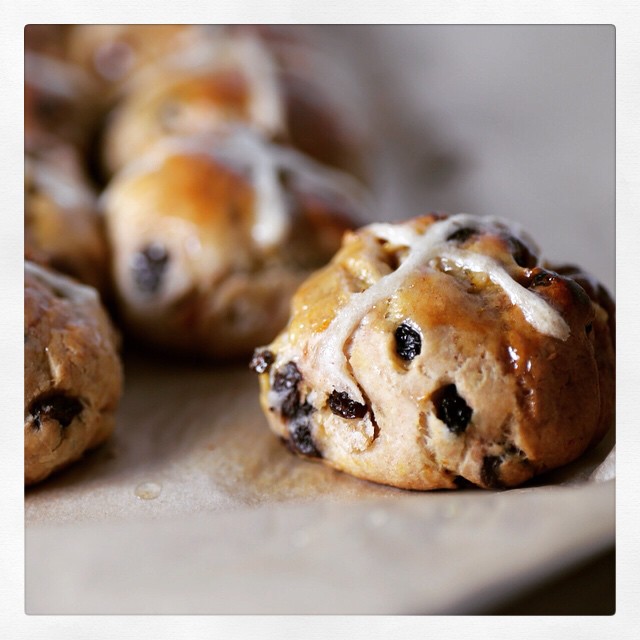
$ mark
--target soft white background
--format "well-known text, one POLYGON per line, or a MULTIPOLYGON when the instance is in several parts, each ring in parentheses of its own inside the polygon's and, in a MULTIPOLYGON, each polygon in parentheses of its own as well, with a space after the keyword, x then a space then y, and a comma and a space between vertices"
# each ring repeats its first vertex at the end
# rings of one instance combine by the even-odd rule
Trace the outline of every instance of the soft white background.
MULTIPOLYGON (((124 2, 73 2, 25 2, 21 4, 2 2, 4 18, 0 32, 3 84, 2 155, 3 167, 2 192, 5 211, 0 257, 2 269, 1 292, 6 305, 0 320, 4 339, 2 355, 3 391, 2 409, 8 432, 22 421, 22 353, 20 329, 22 309, 21 262, 22 220, 20 216, 22 191, 21 64, 22 26, 27 22, 220 21, 280 22, 285 21, 330 22, 492 22, 613 23, 617 30, 618 119, 617 124, 617 203, 618 259, 617 295, 619 319, 618 389, 620 409, 618 422, 619 448, 617 468, 619 529, 618 614, 613 618, 581 619, 489 620, 385 618, 381 619, 327 618, 309 620, 305 618, 162 618, 130 617, 101 619, 56 617, 26 618, 23 614, 23 568, 21 475, 22 437, 18 427, 2 447, 3 489, 3 544, 1 551, 3 579, 0 585, 4 630, 10 625, 10 637, 120 637, 125 638, 242 637, 258 632, 261 637, 313 637, 342 636, 370 638, 446 633, 471 639, 490 632, 493 638, 532 637, 573 637, 579 625, 581 638, 631 638, 633 624, 637 625, 638 566, 637 533, 637 482, 632 477, 638 461, 638 437, 631 405, 637 384, 637 349, 631 345, 637 307, 632 269, 638 228, 635 212, 639 196, 637 79, 639 35, 635 2, 540 2, 531 3, 495 2, 369 2, 316 3, 298 2, 252 2, 216 3, 215 10, 206 10, 200 2, 160 3, 151 13, 149 4, 132 9, 124 2)), ((443 135, 438 142, 455 150, 461 138, 443 135)), ((468 208, 463 201, 458 208, 468 208)))

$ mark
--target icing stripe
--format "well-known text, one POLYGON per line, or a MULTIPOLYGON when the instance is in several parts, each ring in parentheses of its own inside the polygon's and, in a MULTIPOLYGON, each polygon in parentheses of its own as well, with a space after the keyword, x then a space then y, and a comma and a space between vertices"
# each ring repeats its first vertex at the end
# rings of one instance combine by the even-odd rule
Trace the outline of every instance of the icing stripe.
POLYGON ((521 309, 527 321, 542 333, 564 340, 569 337, 569 328, 560 314, 543 299, 518 284, 498 262, 482 255, 453 248, 446 238, 457 229, 467 227, 487 231, 515 231, 515 226, 496 218, 483 218, 467 214, 458 214, 441 221, 435 222, 421 235, 407 225, 374 224, 364 228, 365 232, 399 247, 406 247, 409 251, 397 269, 384 277, 365 291, 352 294, 347 304, 338 310, 336 315, 326 330, 312 337, 309 343, 309 352, 313 367, 321 372, 324 379, 337 390, 346 392, 354 401, 363 402, 362 394, 348 371, 345 350, 350 337, 371 309, 381 302, 393 296, 402 285, 407 276, 418 268, 431 268, 428 263, 435 258, 450 260, 459 266, 473 271, 486 273, 491 280, 505 291, 512 303, 521 309))
POLYGON ((498 262, 486 256, 472 252, 458 249, 450 249, 441 253, 439 257, 454 262, 458 267, 480 273, 486 273, 493 283, 501 287, 508 296, 513 305, 519 307, 528 323, 541 333, 554 337, 564 341, 569 337, 570 331, 568 325, 556 310, 540 296, 518 284, 498 262))
POLYGON ((175 155, 203 154, 232 167, 248 168, 255 192, 255 221, 251 234, 256 244, 264 250, 270 249, 285 241, 290 227, 290 215, 287 203, 287 196, 279 177, 281 170, 287 170, 303 187, 341 197, 354 212, 369 211, 367 193, 355 179, 339 171, 327 168, 294 150, 270 143, 258 134, 244 127, 228 127, 225 133, 201 136, 165 138, 153 147, 150 151, 121 170, 102 197, 101 203, 102 207, 122 181, 136 178, 157 171, 168 158, 175 155))

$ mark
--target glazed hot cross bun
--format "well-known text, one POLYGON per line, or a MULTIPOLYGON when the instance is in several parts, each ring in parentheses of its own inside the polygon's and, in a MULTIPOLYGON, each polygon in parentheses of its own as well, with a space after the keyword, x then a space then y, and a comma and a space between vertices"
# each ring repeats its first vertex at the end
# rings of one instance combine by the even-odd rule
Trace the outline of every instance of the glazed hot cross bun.
POLYGON ((25 467, 25 484, 29 485, 42 480, 54 472, 79 459, 85 451, 105 441, 114 429, 114 415, 122 390, 122 369, 118 352, 119 339, 94 289, 39 265, 25 261, 24 333, 25 347, 25 421, 24 425, 25 467))
POLYGON ((536 245, 518 226, 493 218, 460 214, 449 217, 433 214, 396 224, 373 224, 346 235, 343 245, 330 264, 310 277, 294 295, 289 326, 269 345, 256 351, 251 365, 260 375, 261 402, 271 428, 298 454, 318 458, 333 467, 368 480, 409 489, 455 488, 470 483, 486 488, 513 487, 542 472, 570 462, 600 440, 613 423, 614 355, 607 309, 574 278, 542 267, 536 245))
POLYGON ((107 173, 112 174, 166 136, 216 133, 231 123, 244 123, 272 141, 287 143, 322 162, 358 175, 363 174, 363 135, 354 119, 346 117, 331 93, 324 90, 318 80, 323 73, 319 71, 318 54, 304 45, 281 42, 276 51, 255 32, 246 30, 212 32, 208 37, 199 36, 195 45, 178 50, 144 66, 122 92, 122 96, 108 117, 104 134, 104 161, 107 173))
POLYGON ((326 263, 338 248, 343 232, 358 222, 366 208, 366 194, 353 178, 325 167, 288 148, 270 144, 250 130, 239 128, 218 136, 166 139, 115 177, 102 198, 108 233, 113 252, 113 274, 123 322, 130 332, 148 343, 177 352, 215 358, 236 357, 250 353, 255 346, 273 338, 286 322, 290 297, 302 280, 313 270, 326 263))

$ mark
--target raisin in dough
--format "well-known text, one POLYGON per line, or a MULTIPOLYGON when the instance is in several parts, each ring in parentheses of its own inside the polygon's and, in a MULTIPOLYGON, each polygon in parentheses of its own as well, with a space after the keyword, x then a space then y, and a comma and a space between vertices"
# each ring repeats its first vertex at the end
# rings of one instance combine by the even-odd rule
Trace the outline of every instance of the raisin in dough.
POLYGON ((544 471, 568 463, 602 438, 613 422, 614 358, 607 311, 572 278, 539 266, 538 248, 521 230, 498 219, 459 214, 449 217, 429 215, 400 224, 373 224, 347 236, 333 261, 306 281, 294 296, 289 325, 270 346, 257 350, 251 365, 260 374, 261 402, 271 428, 296 452, 319 459, 336 468, 372 481, 409 489, 455 488, 469 482, 485 488, 513 487, 544 471))
POLYGON ((82 456, 83 452, 100 444, 110 435, 114 427, 114 414, 121 394, 122 370, 117 348, 117 335, 100 303, 96 290, 26 260, 25 265, 25 443, 25 484, 29 485, 38 482, 82 456))
POLYGON ((307 275, 330 259, 340 245, 342 234, 365 210, 363 191, 352 178, 325 168, 290 149, 269 144, 249 130, 239 129, 224 137, 167 139, 115 177, 103 197, 108 235, 113 254, 113 276, 122 319, 129 332, 146 343, 178 353, 217 358, 246 356, 258 345, 272 339, 286 322, 291 294, 307 275))

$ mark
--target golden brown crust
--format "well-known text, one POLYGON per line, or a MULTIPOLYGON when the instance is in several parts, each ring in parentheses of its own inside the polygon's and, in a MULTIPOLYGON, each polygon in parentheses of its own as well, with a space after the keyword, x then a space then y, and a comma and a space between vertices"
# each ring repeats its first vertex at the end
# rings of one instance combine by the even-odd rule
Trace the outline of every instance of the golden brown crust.
POLYGON ((296 170, 289 171, 286 180, 279 179, 277 166, 268 169, 278 203, 272 203, 273 191, 262 193, 257 183, 253 156, 242 151, 233 162, 216 155, 217 138, 203 145, 201 140, 196 143, 199 151, 189 148, 190 141, 176 142, 174 147, 158 146, 140 165, 140 171, 133 167, 116 177, 104 199, 108 233, 113 250, 113 274, 124 322, 133 335, 160 348, 207 357, 223 358, 245 356, 258 344, 270 340, 285 323, 291 294, 311 270, 325 264, 339 246, 340 238, 359 213, 359 203, 344 197, 339 186, 326 179, 321 190, 298 179, 296 170), (268 237, 263 239, 258 232, 267 228, 268 237), (273 229, 282 227, 280 235, 271 236, 273 229))
MULTIPOLYGON (((518 232, 458 229, 440 247, 444 256, 452 245, 466 256, 487 256, 523 290, 546 302, 544 310, 558 327, 568 325, 568 336, 546 334, 524 313, 533 314, 531 308, 513 303, 498 277, 436 255, 403 276, 401 284, 369 306, 345 338, 346 368, 365 402, 342 395, 336 376, 341 355, 325 352, 352 301, 395 272, 407 257, 406 250, 381 240, 366 228, 348 236, 333 261, 306 281, 294 296, 289 326, 267 349, 273 362, 260 376, 261 402, 272 429, 304 454, 321 456, 327 464, 369 480, 411 489, 455 488, 461 479, 483 487, 515 486, 540 473, 572 461, 602 437, 613 421, 614 354, 605 311, 574 279, 538 267, 535 248, 518 232), (283 381, 293 365, 297 371, 288 387, 283 381), (402 351, 402 340, 409 340, 409 353, 402 351), (411 351, 417 340, 419 352, 411 351)), ((403 228, 422 234, 443 218, 431 215, 406 222, 403 228)))
POLYGON ((26 262, 25 270, 25 485, 38 482, 81 457, 85 451, 103 442, 114 429, 114 415, 122 390, 122 369, 117 350, 118 338, 94 290, 47 269, 26 262))
POLYGON ((230 122, 241 122, 248 119, 248 88, 245 81, 239 73, 223 70, 217 73, 203 75, 169 74, 157 76, 129 94, 109 116, 105 135, 104 160, 108 173, 113 174, 129 162, 142 155, 166 136, 208 133, 218 131, 230 122))
POLYGON ((592 276, 582 269, 574 265, 550 265, 550 269, 558 273, 569 277, 580 285, 594 303, 595 315, 591 326, 592 336, 599 376, 601 402, 599 427, 594 434, 594 443, 600 440, 611 426, 615 413, 615 347, 616 321, 615 302, 605 287, 592 276))

